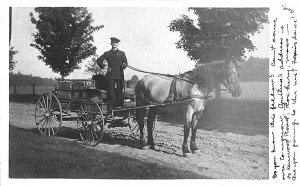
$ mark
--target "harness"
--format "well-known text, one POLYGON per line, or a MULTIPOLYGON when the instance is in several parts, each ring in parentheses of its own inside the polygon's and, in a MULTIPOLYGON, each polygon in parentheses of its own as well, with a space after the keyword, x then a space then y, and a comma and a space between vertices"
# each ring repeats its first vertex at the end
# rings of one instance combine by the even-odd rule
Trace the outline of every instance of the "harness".
POLYGON ((205 100, 213 96, 209 96, 206 92, 205 95, 206 96, 196 95, 192 95, 191 91, 194 85, 195 86, 199 86, 199 83, 194 82, 189 80, 183 79, 183 74, 178 75, 174 76, 172 80, 170 89, 168 99, 167 97, 167 102, 171 102, 172 103, 180 101, 190 100, 194 98, 202 99, 206 99, 205 100), (183 98, 179 98, 177 90, 177 85, 178 81, 185 81, 189 83, 190 83, 191 88, 189 88, 189 94, 190 96, 183 98))
POLYGON ((172 78, 172 80, 168 98, 167 99, 167 103, 172 103, 180 102, 182 103, 192 101, 193 98, 203 99, 207 100, 206 99, 213 96, 206 95, 204 96, 196 95, 192 95, 188 97, 184 98, 178 99, 177 85, 178 81, 184 81, 190 84, 192 85, 190 86, 200 86, 201 84, 201 82, 196 82, 185 78, 190 78, 184 75, 186 74, 184 74, 174 75, 158 73, 141 70, 136 68, 129 65, 127 67, 131 69, 139 72, 146 73, 158 76, 162 76, 172 78))
POLYGON ((172 103, 176 101, 178 97, 177 88, 177 86, 178 76, 174 77, 173 78, 171 84, 169 95, 169 98, 168 96, 167 101, 172 103))

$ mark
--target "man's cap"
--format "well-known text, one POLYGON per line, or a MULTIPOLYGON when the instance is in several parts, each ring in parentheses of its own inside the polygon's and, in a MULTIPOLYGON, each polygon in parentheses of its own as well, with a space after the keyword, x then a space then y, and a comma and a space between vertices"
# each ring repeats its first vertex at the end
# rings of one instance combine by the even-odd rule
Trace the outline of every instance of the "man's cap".
POLYGON ((115 37, 112 37, 110 38, 112 43, 117 43, 121 41, 119 39, 115 37))

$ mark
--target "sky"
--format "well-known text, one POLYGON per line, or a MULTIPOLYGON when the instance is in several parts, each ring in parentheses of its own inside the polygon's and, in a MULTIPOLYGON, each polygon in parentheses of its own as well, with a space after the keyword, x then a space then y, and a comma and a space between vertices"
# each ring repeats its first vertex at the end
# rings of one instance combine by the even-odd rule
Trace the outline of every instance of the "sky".
MULTIPOLYGON (((105 51, 110 50, 110 37, 116 37, 120 39, 119 49, 125 52, 129 65, 143 70, 161 73, 176 74, 184 72, 194 67, 194 62, 189 59, 186 52, 181 49, 177 49, 175 44, 180 38, 179 33, 169 31, 168 26, 172 20, 179 18, 181 14, 186 14, 193 18, 194 15, 184 7, 174 7, 170 8, 166 7, 128 7, 124 8, 104 7, 98 8, 89 6, 88 11, 92 13, 94 21, 93 25, 104 25, 104 28, 94 32, 94 44, 97 48, 96 55, 102 55, 105 51)), ((18 52, 15 58, 17 62, 16 67, 13 71, 15 73, 19 72, 23 74, 29 74, 46 78, 51 78, 60 77, 60 75, 54 72, 41 61, 38 60, 39 51, 30 45, 33 41, 32 34, 36 32, 35 25, 31 24, 29 14, 35 10, 29 7, 22 7, 18 8, 14 7, 12 17, 12 37, 11 44, 18 52)), ((269 42, 269 29, 267 24, 265 28, 251 38, 257 50, 246 55, 251 56, 264 58, 269 56, 268 50, 269 42)), ((66 78, 76 79, 83 78, 91 78, 92 75, 85 72, 85 65, 89 63, 89 58, 81 63, 81 69, 75 71, 66 78)), ((127 68, 124 73, 126 79, 131 79, 132 75, 137 75, 141 78, 146 74, 139 73, 127 68)))

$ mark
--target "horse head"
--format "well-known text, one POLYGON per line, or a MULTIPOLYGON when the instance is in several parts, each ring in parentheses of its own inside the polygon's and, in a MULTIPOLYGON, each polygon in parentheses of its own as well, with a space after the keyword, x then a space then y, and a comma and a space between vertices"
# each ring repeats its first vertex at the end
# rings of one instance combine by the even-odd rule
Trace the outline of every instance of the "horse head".
POLYGON ((221 73, 219 77, 221 78, 220 83, 224 85, 229 91, 232 95, 233 97, 237 97, 241 95, 242 91, 239 80, 239 71, 236 65, 231 62, 225 62, 225 64, 222 69, 221 73))

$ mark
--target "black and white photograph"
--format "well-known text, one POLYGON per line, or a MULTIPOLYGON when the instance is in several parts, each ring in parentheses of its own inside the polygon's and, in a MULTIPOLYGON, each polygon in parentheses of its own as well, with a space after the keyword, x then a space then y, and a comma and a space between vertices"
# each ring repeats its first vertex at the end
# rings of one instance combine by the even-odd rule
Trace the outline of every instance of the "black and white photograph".
POLYGON ((258 4, 217 4, 185 3, 181 1, 158 1, 139 3, 121 1, 105 4, 98 3, 50 5, 32 3, 21 6, 12 3, 5 7, 7 35, 4 43, 9 42, 9 72, 6 84, 9 89, 6 93, 8 107, 4 109, 7 121, 1 123, 8 140, 3 146, 6 150, 1 152, 1 180, 7 183, 27 179, 92 179, 99 183, 103 180, 119 180, 118 184, 122 184, 122 180, 204 180, 208 179, 235 180, 285 181, 292 184, 297 182, 298 144, 299 116, 296 109, 298 84, 297 19, 294 3, 258 4))

